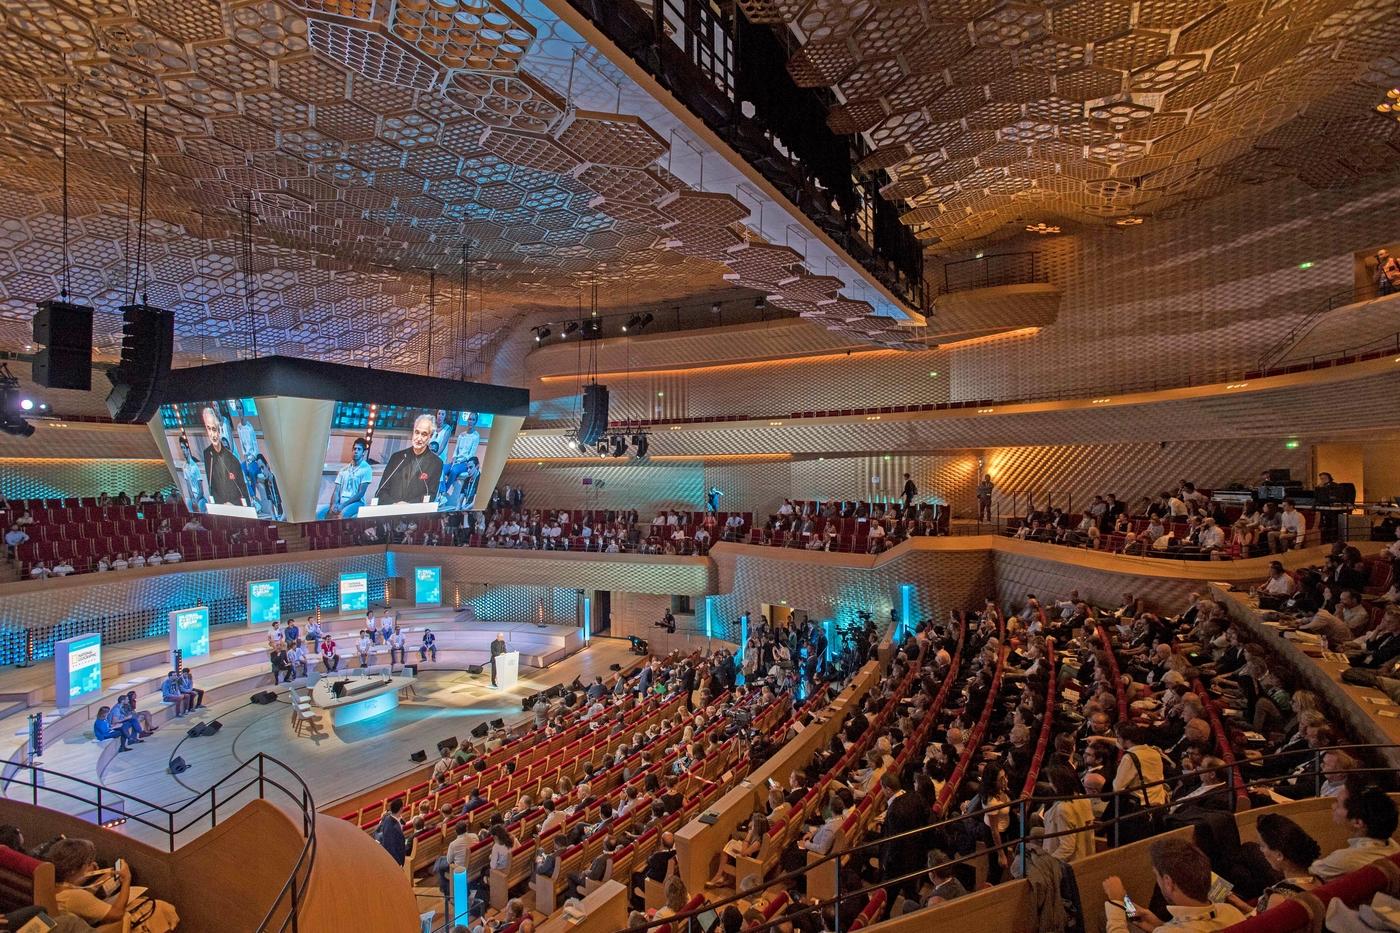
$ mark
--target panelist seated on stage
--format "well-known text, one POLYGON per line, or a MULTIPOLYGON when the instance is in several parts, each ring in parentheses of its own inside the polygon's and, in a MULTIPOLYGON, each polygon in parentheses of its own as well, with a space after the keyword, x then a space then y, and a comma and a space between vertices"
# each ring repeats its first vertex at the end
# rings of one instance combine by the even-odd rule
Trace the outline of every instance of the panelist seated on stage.
POLYGON ((373 504, 379 505, 426 502, 437 492, 442 477, 443 460, 428 447, 437 429, 436 420, 433 415, 425 413, 419 415, 414 421, 409 447, 397 451, 389 457, 381 477, 373 504))
POLYGON ((337 474, 330 501, 318 510, 317 519, 324 520, 337 517, 349 519, 355 517, 359 510, 366 502, 366 497, 373 478, 372 469, 368 462, 369 441, 358 437, 353 443, 352 462, 342 467, 337 474))

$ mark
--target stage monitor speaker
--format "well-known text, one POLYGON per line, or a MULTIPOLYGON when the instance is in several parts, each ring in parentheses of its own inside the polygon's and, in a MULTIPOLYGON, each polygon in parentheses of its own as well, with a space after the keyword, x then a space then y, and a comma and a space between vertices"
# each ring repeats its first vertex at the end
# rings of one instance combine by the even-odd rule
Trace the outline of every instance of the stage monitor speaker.
POLYGON ((411 761, 418 763, 422 763, 426 762, 427 756, 425 750, 419 750, 410 754, 411 761))
POLYGON ((505 724, 503 719, 500 718, 491 720, 489 724, 491 728, 499 730, 505 728, 505 724))
POLYGON ((216 719, 206 723, 204 727, 206 735, 213 735, 220 731, 222 727, 222 722, 216 719))
POLYGON ((196 724, 188 728, 185 735, 189 738, 198 737, 206 734, 204 723, 196 723, 196 724))
POLYGON ((612 672, 621 672, 621 665, 618 663, 614 663, 609 665, 609 670, 612 672))
POLYGON ((478 675, 482 674, 484 670, 484 665, 467 664, 467 670, 469 674, 478 675))
POLYGON ((607 432, 609 420, 609 398, 607 386, 594 383, 584 387, 582 414, 578 434, 579 445, 590 446, 594 444, 607 432))
POLYGON ((489 729, 488 725, 484 722, 473 727, 470 731, 470 734, 475 738, 484 738, 488 735, 489 729))
POLYGON ((181 756, 176 756, 169 762, 169 773, 173 775, 178 775, 189 769, 189 765, 181 756))
POLYGON ((527 712, 531 710, 533 706, 538 700, 541 695, 539 694, 533 694, 522 698, 521 707, 523 712, 527 712))
POLYGON ((453 751, 458 747, 459 743, 458 739, 454 735, 438 742, 437 747, 441 753, 442 750, 453 751))
POLYGON ((250 703, 258 705, 267 705, 276 701, 276 693, 272 691, 261 691, 250 696, 250 703))
POLYGON ((123 306, 123 336, 120 363, 107 375, 113 386, 105 401, 113 420, 122 423, 146 423, 154 417, 163 401, 170 373, 174 336, 174 317, 172 312, 142 304, 123 306))
POLYGON ((47 301, 39 304, 33 323, 33 342, 45 348, 36 353, 32 366, 32 378, 38 384, 49 388, 82 390, 91 390, 93 313, 92 308, 60 301, 47 301))

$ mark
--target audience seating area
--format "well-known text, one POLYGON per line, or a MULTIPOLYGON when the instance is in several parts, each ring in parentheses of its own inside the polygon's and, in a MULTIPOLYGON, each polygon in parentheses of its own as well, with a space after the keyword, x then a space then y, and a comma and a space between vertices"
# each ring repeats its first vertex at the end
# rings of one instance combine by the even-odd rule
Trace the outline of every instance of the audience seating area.
POLYGON ((30 539, 17 547, 15 556, 21 576, 27 578, 35 563, 42 562, 49 566, 64 559, 79 573, 95 571, 99 560, 124 555, 178 552, 181 562, 286 553, 286 542, 280 539, 277 525, 215 515, 198 515, 200 530, 183 530, 192 514, 178 501, 99 506, 95 498, 72 498, 57 500, 10 500, 10 510, 3 520, 10 525, 27 512, 34 522, 21 526, 30 539), (160 531, 163 523, 169 523, 168 531, 160 531))

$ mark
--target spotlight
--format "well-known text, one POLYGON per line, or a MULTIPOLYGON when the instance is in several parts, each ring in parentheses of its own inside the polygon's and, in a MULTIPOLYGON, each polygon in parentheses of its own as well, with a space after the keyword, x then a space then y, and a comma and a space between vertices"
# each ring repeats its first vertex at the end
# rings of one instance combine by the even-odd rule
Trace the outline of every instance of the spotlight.
POLYGON ((628 441, 626 437, 622 435, 617 435, 611 438, 611 457, 618 458, 623 456, 627 453, 628 447, 628 441))
POLYGON ((561 336, 565 338, 570 335, 578 331, 580 324, 576 321, 570 321, 565 326, 563 334, 561 336))
POLYGON ((652 313, 648 312, 643 315, 637 329, 641 329, 653 322, 654 318, 652 313))
POLYGON ((764 310, 767 305, 767 301, 766 296, 760 295, 754 299, 754 309, 759 310, 764 310))
POLYGON ((34 404, 32 400, 21 397, 19 380, 9 370, 6 364, 0 362, 0 432, 21 437, 29 437, 35 433, 35 428, 24 419, 21 412, 31 410, 34 404))
POLYGON ((533 329, 534 331, 536 342, 541 342, 542 340, 551 336, 552 332, 551 328, 547 326, 542 325, 533 329))
POLYGON ((608 439, 604 437, 597 442, 596 451, 598 456, 603 457, 609 456, 610 450, 608 439))
POLYGON ((638 434, 633 436, 632 443, 635 450, 635 458, 640 459, 647 457, 649 442, 648 435, 644 434, 638 434))
POLYGON ((571 450, 576 450, 580 447, 576 438, 571 437, 567 440, 568 446, 571 450))
POLYGON ((710 311, 713 314, 719 314, 721 310, 721 305, 717 302, 711 304, 710 311))
POLYGON ((641 325, 641 315, 633 314, 622 327, 622 331, 625 332, 636 329, 641 325))

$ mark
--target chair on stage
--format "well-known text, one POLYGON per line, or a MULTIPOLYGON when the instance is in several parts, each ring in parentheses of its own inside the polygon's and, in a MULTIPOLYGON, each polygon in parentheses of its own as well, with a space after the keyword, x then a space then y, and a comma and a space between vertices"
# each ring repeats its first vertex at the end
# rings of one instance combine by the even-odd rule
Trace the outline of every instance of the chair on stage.
POLYGON ((321 720, 321 714, 312 707, 309 696, 303 695, 297 687, 290 687, 290 692, 294 733, 298 735, 303 734, 303 729, 309 729, 312 735, 319 734, 319 727, 321 720))

